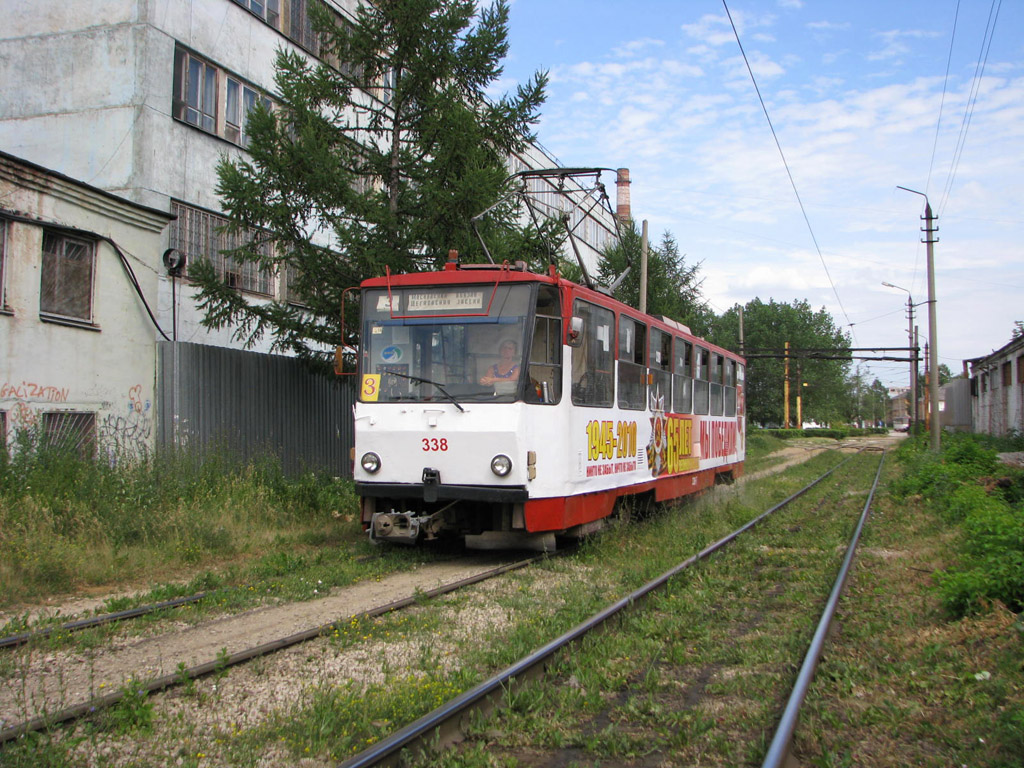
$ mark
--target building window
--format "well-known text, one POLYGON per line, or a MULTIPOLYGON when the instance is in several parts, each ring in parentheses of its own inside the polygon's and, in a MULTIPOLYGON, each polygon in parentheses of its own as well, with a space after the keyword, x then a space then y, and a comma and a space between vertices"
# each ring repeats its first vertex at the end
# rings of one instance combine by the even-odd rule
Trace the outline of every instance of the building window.
POLYGON ((1017 381, 1018 385, 1024 385, 1024 355, 1017 357, 1017 381))
POLYGON ((217 68, 209 63, 182 49, 178 48, 175 53, 174 86, 174 117, 212 133, 216 133, 217 123, 217 68))
POLYGON ((1012 387, 1012 365, 1010 361, 1006 361, 1001 367, 1002 379, 1002 385, 1005 387, 1012 387))
POLYGON ((247 9, 252 13, 263 20, 276 29, 280 29, 280 7, 279 0, 235 0, 236 3, 247 9))
POLYGON ((42 253, 40 312, 88 322, 92 322, 92 296, 95 252, 94 243, 50 231, 44 231, 42 253))
POLYGON ((250 110, 262 103, 268 110, 273 108, 272 101, 255 87, 178 46, 175 53, 173 113, 175 118, 244 147, 249 145, 250 139, 247 129, 247 118, 250 110))
POLYGON ((246 128, 249 113, 258 103, 262 103, 268 111, 272 108, 271 100, 254 89, 233 78, 228 77, 227 82, 224 137, 231 141, 244 147, 249 147, 250 137, 246 128))
POLYGON ((73 451, 82 458, 92 458, 95 454, 95 414, 91 412, 60 411, 44 413, 42 419, 43 437, 47 446, 61 450, 73 451))
MULTIPOLYGON (((229 219, 206 211, 172 201, 171 213, 178 217, 170 226, 170 247, 178 250, 186 255, 189 263, 199 259, 211 261, 220 278, 230 287, 268 296, 273 294, 273 273, 255 263, 240 264, 228 254, 223 252, 238 248, 247 243, 256 241, 260 233, 254 230, 246 233, 230 234, 225 231, 229 219)), ((270 242, 257 242, 255 246, 261 254, 269 258, 273 255, 273 248, 270 242)))
POLYGON ((286 33, 289 38, 304 48, 315 56, 319 56, 321 47, 320 37, 313 28, 312 21, 310 17, 310 7, 315 0, 290 0, 289 24, 286 33))

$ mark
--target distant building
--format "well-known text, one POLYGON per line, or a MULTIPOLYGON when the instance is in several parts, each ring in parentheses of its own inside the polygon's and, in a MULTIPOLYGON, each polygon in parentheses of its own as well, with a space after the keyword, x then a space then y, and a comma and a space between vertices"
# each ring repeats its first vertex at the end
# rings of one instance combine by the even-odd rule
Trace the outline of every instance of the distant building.
POLYGON ((1024 433, 1024 337, 1018 337, 987 356, 966 360, 970 370, 970 389, 973 431, 1003 437, 1010 432, 1024 433))

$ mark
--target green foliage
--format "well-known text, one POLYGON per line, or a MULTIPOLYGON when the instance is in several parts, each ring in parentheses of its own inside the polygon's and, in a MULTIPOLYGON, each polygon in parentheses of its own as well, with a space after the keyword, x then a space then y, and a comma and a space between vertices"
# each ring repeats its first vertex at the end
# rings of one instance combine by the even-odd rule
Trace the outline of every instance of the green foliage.
POLYGON ((1024 474, 1006 471, 1007 477, 1000 483, 991 483, 991 475, 998 470, 995 451, 982 445, 983 441, 971 435, 957 434, 944 436, 942 451, 937 455, 926 450, 923 440, 909 441, 897 454, 906 467, 904 475, 892 485, 892 493, 898 497, 919 494, 949 523, 959 525, 957 563, 936 577, 944 605, 953 615, 960 616, 978 611, 994 601, 1000 601, 1016 612, 1024 608, 1024 505, 1019 490, 1024 484, 1024 474))
POLYGON ((286 477, 275 459, 268 457, 244 463, 226 453, 208 452, 201 461, 184 452, 167 452, 115 465, 83 458, 73 451, 26 441, 0 467, 0 592, 8 601, 33 594, 67 590, 81 582, 103 582, 136 567, 198 563, 213 557, 231 556, 247 545, 256 529, 317 525, 331 527, 344 509, 351 518, 357 508, 351 483, 310 473, 294 478, 286 477))
MULTIPOLYGON (((671 233, 665 231, 660 244, 648 243, 648 270, 647 313, 656 316, 665 316, 687 325, 696 335, 703 336, 709 332, 714 315, 700 291, 703 280, 699 275, 701 263, 687 264, 684 255, 679 254, 677 243, 671 233)), ((608 286, 629 268, 629 272, 615 292, 615 298, 633 307, 639 307, 642 245, 642 235, 637 229, 634 221, 621 226, 621 238, 603 250, 597 269, 597 280, 608 286)))
MULTIPOLYGON (((543 100, 547 74, 539 73, 513 95, 493 102, 487 95, 502 73, 500 62, 508 50, 508 6, 504 0, 480 8, 470 0, 393 0, 359 4, 353 24, 340 24, 319 4, 311 4, 322 43, 321 61, 315 64, 293 50, 278 50, 273 112, 260 107, 249 114, 249 156, 221 161, 217 191, 230 218, 230 232, 260 235, 230 253, 235 260, 282 272, 288 281, 289 295, 301 298, 302 307, 283 301, 253 303, 220 282, 209 263, 190 266, 208 327, 231 326, 236 338, 250 344, 269 333, 276 349, 289 349, 308 360, 323 360, 322 347, 342 342, 339 311, 343 290, 371 276, 440 266, 453 248, 471 261, 484 259, 470 220, 500 199, 505 191, 507 156, 525 146, 543 100)), ((501 204, 481 224, 483 236, 497 257, 528 258, 543 249, 536 232, 520 233, 514 204, 501 204)), ((352 314, 345 327, 355 327, 355 308, 352 314)))
MULTIPOLYGON (((845 375, 849 364, 845 361, 813 359, 796 360, 796 351, 810 349, 840 351, 850 347, 850 337, 835 325, 834 318, 823 308, 814 312, 806 300, 795 300, 789 304, 756 298, 746 304, 743 310, 744 348, 748 353, 782 354, 786 341, 790 343, 793 356, 790 361, 791 387, 801 386, 803 419, 828 424, 845 420, 849 388, 845 375)), ((763 425, 782 425, 784 420, 784 359, 754 356, 748 357, 746 375, 746 400, 750 422, 763 425)), ((710 335, 710 340, 728 349, 739 349, 739 310, 733 307, 717 319, 710 335)), ((791 419, 795 416, 795 391, 791 396, 791 419)))

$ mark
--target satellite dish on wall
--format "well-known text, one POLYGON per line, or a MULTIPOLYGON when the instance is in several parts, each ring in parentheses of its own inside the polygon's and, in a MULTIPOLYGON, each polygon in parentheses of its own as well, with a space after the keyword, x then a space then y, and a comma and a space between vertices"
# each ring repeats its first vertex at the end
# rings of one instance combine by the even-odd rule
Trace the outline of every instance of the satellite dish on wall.
POLYGON ((164 253, 162 259, 165 267, 169 275, 173 277, 180 276, 186 264, 187 260, 186 255, 174 248, 169 248, 164 253))

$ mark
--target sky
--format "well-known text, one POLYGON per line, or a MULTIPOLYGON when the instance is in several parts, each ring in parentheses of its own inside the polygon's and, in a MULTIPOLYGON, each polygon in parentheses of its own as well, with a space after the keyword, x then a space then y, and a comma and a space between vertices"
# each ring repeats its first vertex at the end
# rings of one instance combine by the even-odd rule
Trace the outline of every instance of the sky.
MULTIPOLYGON (((934 250, 939 362, 959 374, 966 359, 984 356, 1010 341, 1015 322, 1024 316, 1024 3, 996 0, 885 0, 730 0, 727 5, 769 116, 764 113, 722 0, 511 0, 510 48, 496 93, 510 92, 540 69, 549 72, 548 98, 536 129, 538 141, 565 166, 630 168, 633 218, 648 221, 652 241, 670 231, 689 264, 700 262, 704 295, 717 313, 751 300, 808 301, 813 309, 825 308, 857 347, 907 347, 907 295, 914 300, 923 345, 928 336, 926 247, 921 243, 925 197, 896 189, 899 185, 928 195, 939 231, 934 250)), ((904 362, 861 363, 861 374, 889 386, 907 386, 910 371, 904 362)), ((604 176, 614 206, 614 174, 604 176)))

